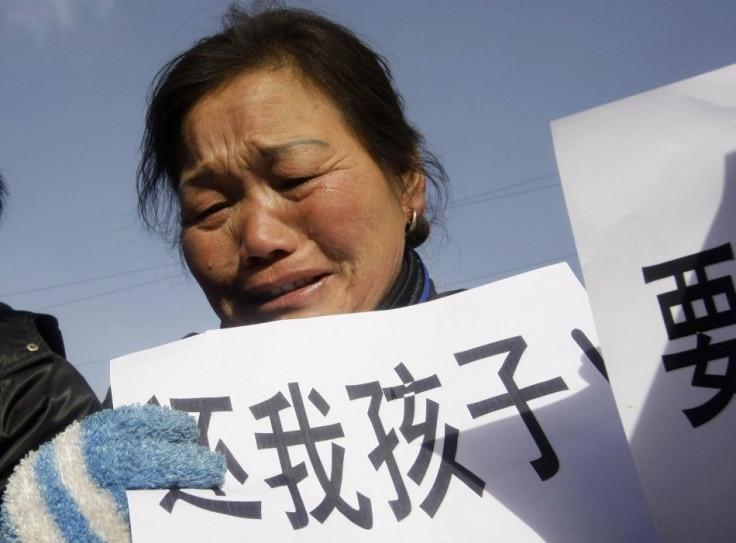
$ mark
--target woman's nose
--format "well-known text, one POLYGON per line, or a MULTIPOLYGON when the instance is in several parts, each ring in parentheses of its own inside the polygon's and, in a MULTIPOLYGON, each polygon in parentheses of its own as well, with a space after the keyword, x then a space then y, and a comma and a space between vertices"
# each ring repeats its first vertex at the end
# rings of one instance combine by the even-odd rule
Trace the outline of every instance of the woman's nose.
POLYGON ((241 261, 247 266, 257 265, 266 261, 281 258, 296 251, 298 243, 298 234, 290 219, 289 202, 281 202, 271 198, 267 198, 260 201, 250 202, 243 205, 240 213, 241 261))

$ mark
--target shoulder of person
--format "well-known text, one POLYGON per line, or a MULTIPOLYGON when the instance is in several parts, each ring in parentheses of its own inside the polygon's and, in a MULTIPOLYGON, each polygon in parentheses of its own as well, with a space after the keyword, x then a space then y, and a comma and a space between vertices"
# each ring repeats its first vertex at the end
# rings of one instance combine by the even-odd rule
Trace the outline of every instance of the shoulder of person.
POLYGON ((34 363, 39 360, 56 355, 65 358, 65 351, 62 336, 58 326, 58 322, 53 316, 26 311, 15 310, 6 304, 0 303, 0 377, 34 363))

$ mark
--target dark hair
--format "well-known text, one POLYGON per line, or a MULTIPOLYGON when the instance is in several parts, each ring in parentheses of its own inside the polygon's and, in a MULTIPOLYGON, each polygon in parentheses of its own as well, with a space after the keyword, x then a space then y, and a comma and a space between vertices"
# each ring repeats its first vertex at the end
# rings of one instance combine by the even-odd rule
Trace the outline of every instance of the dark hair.
MULTIPOLYGON (((446 200, 448 178, 439 160, 425 148, 423 136, 406 121, 401 97, 393 86, 389 67, 384 59, 364 44, 352 31, 313 12, 282 7, 251 13, 233 4, 223 17, 223 31, 201 40, 188 50, 173 58, 159 70, 151 86, 144 136, 141 145, 141 161, 137 172, 138 208, 143 224, 170 240, 178 240, 179 223, 172 220, 177 208, 178 172, 177 152, 180 147, 181 125, 186 114, 204 95, 237 75, 263 67, 293 66, 333 100, 346 121, 380 166, 398 181, 404 173, 417 172, 426 177, 428 189, 434 189, 427 203, 434 217, 442 209, 446 200)), ((414 231, 407 235, 407 243, 414 248, 424 242, 429 234, 429 219, 421 216, 414 231)))
POLYGON ((7 195, 7 191, 4 180, 1 174, 0 175, 0 217, 2 214, 3 209, 4 205, 5 197, 7 195))

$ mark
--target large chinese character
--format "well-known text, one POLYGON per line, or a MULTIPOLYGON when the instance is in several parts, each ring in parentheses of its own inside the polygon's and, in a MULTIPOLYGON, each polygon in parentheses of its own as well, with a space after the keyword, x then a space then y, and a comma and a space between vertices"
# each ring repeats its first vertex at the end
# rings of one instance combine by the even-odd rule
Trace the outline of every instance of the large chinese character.
MULTIPOLYGON (((261 502, 253 501, 215 500, 193 495, 178 489, 173 489, 166 494, 160 503, 161 507, 171 513, 177 501, 181 500, 201 509, 221 514, 243 518, 256 519, 261 519, 261 502)), ((232 411, 230 397, 213 397, 211 398, 172 398, 170 402, 171 408, 198 414, 199 444, 209 448, 208 430, 213 412, 225 412, 232 411)), ((227 469, 240 484, 244 484, 248 475, 222 440, 219 440, 214 450, 225 456, 227 469)), ((215 495, 225 496, 224 492, 219 489, 213 489, 215 495)))
POLYGON ((663 263, 643 268, 644 279, 646 283, 674 275, 677 290, 657 295, 667 334, 671 340, 697 334, 696 348, 661 357, 667 372, 694 365, 695 369, 692 381, 692 386, 716 389, 717 393, 709 400, 700 406, 682 410, 694 428, 714 419, 728 404, 736 391, 736 353, 736 339, 711 344, 711 337, 702 333, 736 323, 736 293, 732 279, 728 276, 709 278, 705 267, 734 259, 730 243, 663 263), (708 373, 709 363, 726 359, 727 366, 724 374, 708 373), (688 285, 685 277, 687 272, 694 273, 695 279, 688 285))
MULTIPOLYGON (((345 449, 332 442, 331 474, 329 478, 317 451, 316 442, 329 441, 345 436, 340 423, 314 427, 310 425, 298 383, 289 383, 289 389, 292 405, 280 391, 271 398, 249 408, 256 419, 269 418, 273 433, 256 433, 256 442, 258 449, 274 448, 278 455, 282 473, 265 480, 271 488, 287 486, 296 511, 286 513, 294 529, 304 528, 308 523, 308 517, 298 484, 307 477, 307 469, 303 461, 292 467, 288 447, 300 445, 306 448, 310 463, 325 494, 324 500, 309 513, 322 524, 335 508, 353 523, 368 530, 372 527, 372 512, 370 499, 360 493, 356 493, 358 500, 357 510, 348 505, 340 495, 342 480, 342 472, 345 449), (283 427, 280 412, 294 405, 299 430, 286 431, 283 427)), ((308 398, 324 417, 328 414, 330 406, 316 390, 312 389, 308 398)))
MULTIPOLYGON (((426 398, 426 417, 424 422, 415 423, 415 396, 441 386, 439 378, 435 375, 415 380, 405 365, 402 363, 393 368, 402 381, 402 385, 388 387, 382 390, 388 402, 399 399, 404 399, 404 414, 400 430, 408 444, 420 437, 424 437, 418 456, 407 474, 418 486, 423 480, 430 462, 436 439, 439 404, 426 398)), ((428 494, 419 506, 433 519, 447 493, 452 477, 456 477, 478 495, 482 496, 485 482, 455 460, 458 441, 458 430, 449 425, 445 425, 445 437, 438 472, 428 494)))
POLYGON ((712 398, 700 406, 682 410, 693 427, 697 427, 715 418, 728 404, 736 391, 736 339, 713 344, 710 337, 705 334, 697 334, 697 347, 694 349, 662 356, 666 372, 690 366, 695 366, 692 382, 693 386, 719 390, 712 398), (718 360, 727 360, 727 366, 725 374, 718 374, 708 373, 709 363, 718 360))
POLYGON ((645 283, 673 276, 676 284, 676 290, 659 294, 658 299, 668 338, 673 339, 684 337, 736 323, 736 294, 732 279, 726 276, 710 279, 706 272, 706 267, 733 259, 733 253, 729 243, 714 248, 659 264, 642 268, 645 283), (689 272, 694 272, 695 280, 687 284, 685 275, 689 272), (677 323, 674 316, 681 312, 681 321, 677 323))
POLYGON ((528 405, 528 401, 568 389, 563 379, 558 377, 520 389, 514 380, 514 374, 527 344, 521 336, 516 336, 454 354, 460 366, 500 354, 508 353, 498 373, 508 393, 499 395, 467 405, 473 419, 515 405, 540 451, 541 456, 530 462, 541 479, 546 480, 555 475, 559 468, 559 461, 555 452, 535 416, 528 405))

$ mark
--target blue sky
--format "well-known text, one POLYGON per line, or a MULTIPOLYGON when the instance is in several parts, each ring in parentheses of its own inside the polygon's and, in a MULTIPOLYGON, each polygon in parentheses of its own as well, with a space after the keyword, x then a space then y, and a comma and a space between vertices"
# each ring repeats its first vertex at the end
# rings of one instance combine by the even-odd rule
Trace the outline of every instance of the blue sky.
MULTIPOLYGON (((356 30, 388 58, 411 118, 443 160, 453 182, 444 228, 422 251, 439 288, 472 287, 553 262, 566 261, 580 273, 557 172, 549 126, 552 120, 736 62, 736 2, 725 0, 518 1, 294 0, 289 4, 314 9, 356 30)), ((60 319, 69 355, 101 396, 107 387, 108 359, 175 340, 188 333, 219 326, 215 316, 179 260, 178 252, 142 230, 136 219, 135 174, 148 85, 161 64, 195 40, 216 30, 228 2, 183 0, 1 0, 0 13, 0 169, 9 184, 10 198, 0 229, 0 299, 16 308, 53 313, 60 319)))

